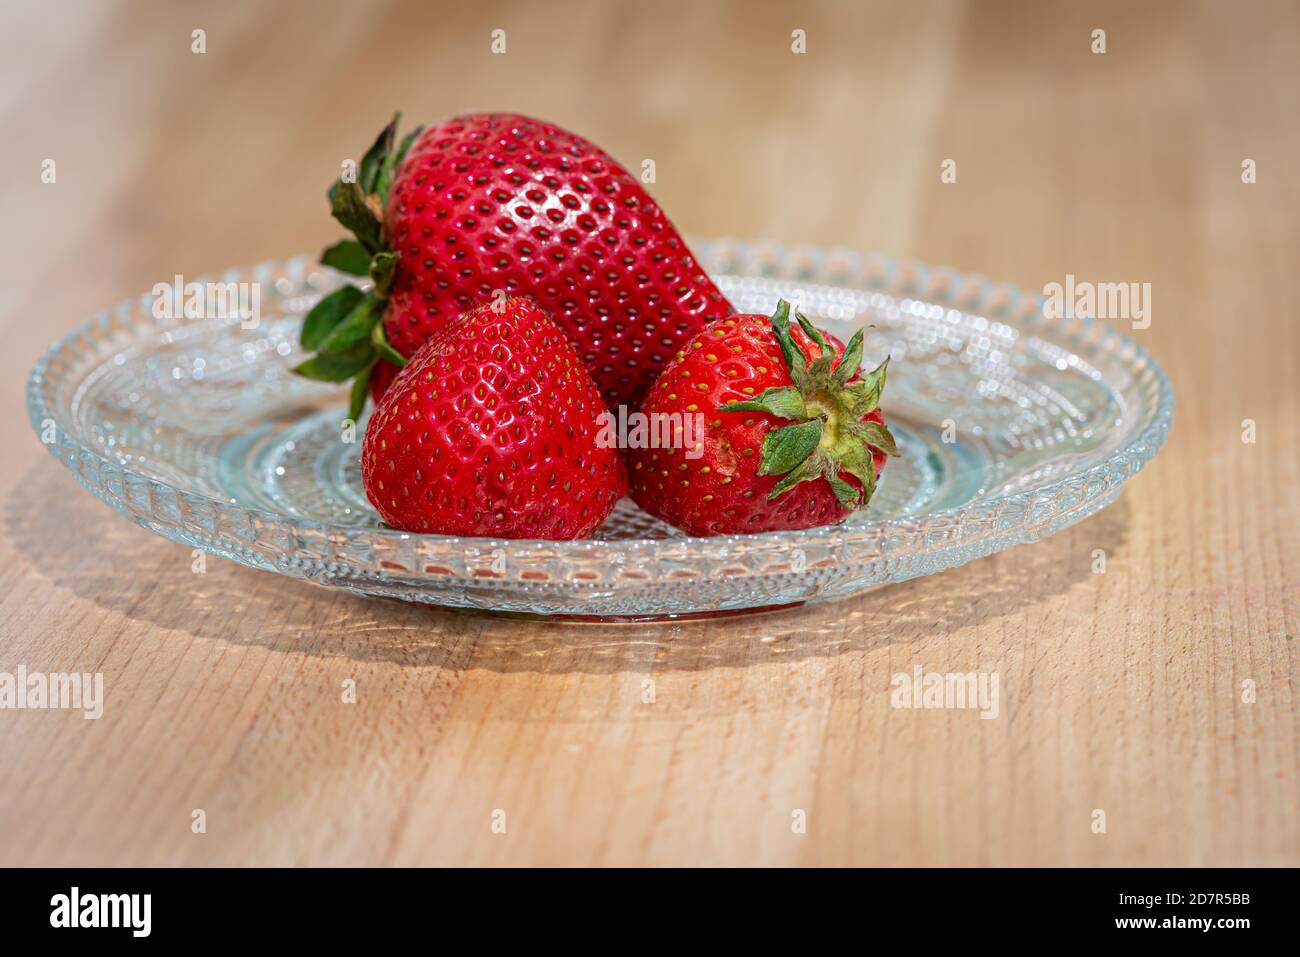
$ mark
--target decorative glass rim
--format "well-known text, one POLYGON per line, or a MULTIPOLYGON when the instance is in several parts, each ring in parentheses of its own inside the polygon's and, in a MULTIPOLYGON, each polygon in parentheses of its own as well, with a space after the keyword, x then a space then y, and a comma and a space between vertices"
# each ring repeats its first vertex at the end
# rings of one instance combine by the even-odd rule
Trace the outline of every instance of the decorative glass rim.
MULTIPOLYGON (((383 567, 406 580, 446 581, 465 577, 444 568, 430 572, 429 561, 455 554, 484 554, 507 548, 515 562, 576 560, 584 567, 603 554, 615 566, 646 561, 679 561, 702 548, 721 558, 776 555, 797 548, 831 550, 842 560, 888 559, 905 540, 907 557, 959 549, 954 565, 997 549, 980 549, 980 540, 1000 541, 1014 524, 997 520, 973 527, 963 521, 971 512, 1023 514, 1020 540, 1029 541, 1068 523, 1055 521, 1118 493, 1118 484, 1148 463, 1163 444, 1172 425, 1175 402, 1171 382, 1150 353, 1126 334, 1087 316, 1047 317, 1043 297, 979 275, 880 254, 861 255, 843 248, 692 239, 699 262, 710 272, 731 272, 809 285, 847 285, 930 302, 938 301, 990 320, 1010 320, 1022 329, 1111 349, 1137 368, 1137 386, 1155 399, 1155 409, 1141 429, 1097 464, 1067 477, 974 502, 900 517, 790 531, 695 537, 551 540, 457 537, 411 533, 388 528, 344 526, 291 516, 178 487, 100 453, 63 426, 48 394, 50 366, 64 353, 118 332, 139 336, 139 316, 152 302, 152 293, 122 302, 62 336, 45 351, 30 373, 27 391, 29 417, 38 434, 50 419, 59 425, 57 441, 49 446, 87 487, 104 499, 102 474, 119 472, 122 484, 146 482, 149 495, 176 496, 181 514, 188 508, 213 514, 233 508, 254 520, 321 539, 365 544, 377 560, 338 562, 340 572, 380 578, 383 567), (941 535, 932 543, 926 531, 945 524, 962 526, 956 538, 941 535), (422 560, 386 565, 377 557, 405 555, 413 548, 422 560), (83 470, 92 471, 98 481, 89 481, 83 470)), ((306 282, 311 274, 339 278, 309 254, 192 281, 306 282)), ((252 552, 230 556, 253 566, 284 568, 284 563, 252 552)), ((647 575, 623 575, 621 583, 647 586, 647 575)), ((584 581, 580 576, 567 584, 609 587, 610 581, 584 581)), ((524 572, 524 583, 556 584, 554 577, 533 582, 524 572)), ((314 562, 323 559, 319 551, 310 552, 314 562)), ((494 585, 491 576, 474 584, 494 585)))

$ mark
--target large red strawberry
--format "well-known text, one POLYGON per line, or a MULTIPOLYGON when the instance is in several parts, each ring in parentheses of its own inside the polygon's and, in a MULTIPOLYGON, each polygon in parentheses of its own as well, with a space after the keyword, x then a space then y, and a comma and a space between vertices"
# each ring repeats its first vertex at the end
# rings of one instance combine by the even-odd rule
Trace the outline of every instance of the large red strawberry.
POLYGON ((703 434, 692 447, 636 448, 627 454, 632 497, 644 509, 691 534, 700 536, 806 528, 839 522, 870 500, 887 454, 895 454, 895 444, 878 406, 888 360, 864 376, 858 372, 864 343, 860 329, 846 347, 796 312, 799 326, 791 330, 788 303, 781 300, 773 316, 740 315, 716 321, 691 340, 654 384, 642 408, 654 431, 656 422, 685 423, 684 416, 702 416, 703 434))
MULTIPOLYGON (((303 347, 320 354, 298 368, 303 375, 328 381, 373 377, 378 396, 386 357, 407 356, 461 314, 499 293, 532 296, 567 334, 609 403, 635 405, 682 344, 710 321, 735 311, 699 266, 670 221, 637 179, 590 141, 543 121, 513 114, 471 114, 411 134, 396 145, 396 117, 358 167, 356 182, 337 182, 331 190, 332 213, 358 237, 327 248, 322 261, 345 271, 373 277, 376 290, 364 298, 343 291, 341 301, 325 300, 303 326, 303 347)), ((354 411, 364 402, 365 383, 354 390, 354 411)))
POLYGON ((570 539, 588 535, 604 521, 626 489, 626 476, 616 449, 600 440, 606 410, 595 385, 570 342, 536 305, 520 297, 481 306, 443 329, 418 350, 377 405, 363 439, 361 456, 365 493, 387 523, 403 530, 464 536, 570 539))

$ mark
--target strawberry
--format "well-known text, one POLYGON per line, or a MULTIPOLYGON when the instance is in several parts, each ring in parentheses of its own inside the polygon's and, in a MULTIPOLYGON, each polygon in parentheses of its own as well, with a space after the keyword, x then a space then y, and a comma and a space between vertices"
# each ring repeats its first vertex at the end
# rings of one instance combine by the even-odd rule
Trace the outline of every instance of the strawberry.
POLYGON ((382 393, 384 362, 409 355, 461 314, 496 295, 531 295, 569 337, 609 403, 635 405, 680 346, 710 321, 735 311, 699 266, 671 222, 634 177, 593 143, 548 123, 515 114, 471 114, 410 134, 395 146, 398 117, 389 124, 359 166, 356 182, 336 182, 330 192, 333 215, 357 236, 326 249, 323 263, 374 280, 374 290, 363 297, 341 291, 323 301, 304 323, 302 347, 319 353, 296 370, 309 377, 335 382, 360 377, 353 394, 353 411, 359 413, 368 380, 376 398, 382 393))
POLYGON ((521 297, 480 306, 427 341, 401 370, 374 411, 362 441, 361 456, 365 493, 387 523, 403 530, 451 535, 520 538, 569 539, 586 536, 602 523, 626 490, 626 476, 616 449, 599 444, 602 417, 607 414, 595 385, 568 339, 534 303, 521 297))
POLYGON ((878 406, 888 360, 863 377, 858 371, 864 344, 860 329, 846 346, 819 330, 796 310, 798 325, 792 332, 789 303, 781 299, 772 318, 744 314, 716 321, 694 337, 654 383, 641 410, 652 423, 657 415, 678 415, 660 422, 684 423, 683 415, 703 416, 703 436, 694 448, 639 448, 628 451, 631 496, 644 510, 696 536, 807 528, 839 522, 870 501, 886 456, 897 452, 878 406))

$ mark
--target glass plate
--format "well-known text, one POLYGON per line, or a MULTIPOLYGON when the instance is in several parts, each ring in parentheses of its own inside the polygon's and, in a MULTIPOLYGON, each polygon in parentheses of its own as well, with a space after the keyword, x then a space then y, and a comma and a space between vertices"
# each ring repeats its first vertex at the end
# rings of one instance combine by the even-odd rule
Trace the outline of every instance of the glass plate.
POLYGON ((250 566, 357 592, 440 605, 510 612, 633 618, 710 613, 833 598, 933 573, 1057 532, 1104 507, 1159 450, 1171 425, 1174 403, 1169 381, 1149 354, 1126 336, 1088 318, 1045 319, 1041 297, 970 274, 849 252, 719 240, 693 243, 700 261, 740 311, 768 313, 781 295, 842 338, 867 323, 866 361, 893 355, 883 405, 902 453, 884 472, 874 501, 839 527, 704 539, 685 537, 624 500, 592 540, 561 542, 453 538, 402 533, 381 526, 361 487, 357 442, 344 434, 345 390, 292 376, 301 316, 344 278, 307 257, 224 274, 219 281, 259 283, 261 320, 254 330, 234 319, 157 319, 152 293, 118 305, 63 338, 38 362, 29 379, 28 408, 38 435, 84 486, 135 522, 163 536, 250 566))

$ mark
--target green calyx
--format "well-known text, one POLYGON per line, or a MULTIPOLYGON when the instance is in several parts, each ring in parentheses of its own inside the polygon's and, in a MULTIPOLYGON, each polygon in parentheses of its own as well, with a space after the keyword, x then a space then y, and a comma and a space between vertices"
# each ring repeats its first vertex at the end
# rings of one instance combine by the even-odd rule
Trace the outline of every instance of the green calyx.
POLYGON ((397 267, 397 256, 389 247, 382 216, 397 169, 423 127, 418 127, 397 142, 397 131, 401 113, 397 112, 356 167, 348 169, 328 190, 332 215, 356 237, 335 243, 324 250, 320 262, 341 272, 371 279, 370 290, 346 284, 323 298, 306 316, 300 335, 302 349, 316 354, 294 368, 294 372, 312 380, 337 383, 353 380, 348 417, 356 421, 365 405, 370 377, 376 363, 382 359, 402 367, 407 360, 387 342, 382 320, 397 267))
POLYGON ((854 510, 867 504, 874 493, 876 481, 872 449, 896 456, 895 441, 885 425, 861 419, 877 408, 885 382, 888 358, 857 380, 863 352, 863 330, 858 330, 848 343, 840 363, 834 366, 834 350, 820 331, 796 309, 795 318, 806 335, 818 348, 818 355, 810 361, 791 335, 790 304, 781 299, 770 321, 793 385, 769 388, 753 399, 721 405, 722 412, 765 412, 792 423, 768 431, 762 446, 758 474, 782 476, 767 497, 773 500, 803 482, 825 478, 843 507, 854 510), (845 480, 847 475, 858 479, 860 488, 845 480))

